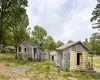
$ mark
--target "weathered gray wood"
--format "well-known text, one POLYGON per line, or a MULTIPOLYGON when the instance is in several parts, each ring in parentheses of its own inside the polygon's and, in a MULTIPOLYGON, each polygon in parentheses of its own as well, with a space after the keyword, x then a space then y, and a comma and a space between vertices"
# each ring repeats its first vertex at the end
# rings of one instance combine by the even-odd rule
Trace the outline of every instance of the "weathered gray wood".
POLYGON ((30 42, 26 40, 22 40, 24 41, 20 43, 17 47, 17 57, 20 58, 26 59, 30 58, 35 59, 41 59, 42 56, 43 58, 43 53, 38 46, 31 44, 29 44, 33 42, 28 43, 30 42), (21 52, 19 52, 19 47, 21 47, 21 52))

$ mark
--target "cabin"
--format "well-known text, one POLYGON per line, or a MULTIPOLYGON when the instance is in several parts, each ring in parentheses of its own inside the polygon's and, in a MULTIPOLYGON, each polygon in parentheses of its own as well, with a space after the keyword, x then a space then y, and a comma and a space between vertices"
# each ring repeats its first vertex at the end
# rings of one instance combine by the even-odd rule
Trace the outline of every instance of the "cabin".
POLYGON ((7 46, 5 47, 6 51, 13 53, 17 52, 16 51, 16 48, 13 46, 7 46))
POLYGON ((44 57, 46 58, 50 58, 50 51, 48 50, 44 50, 44 57))
POLYGON ((40 47, 35 44, 31 41, 26 39, 24 39, 20 42, 19 43, 17 46, 17 58, 27 59, 30 58, 34 60, 39 60, 43 59, 43 53, 40 49, 40 47))
POLYGON ((62 67, 63 69, 67 69, 71 71, 75 71, 80 70, 81 71, 82 70, 86 71, 88 68, 88 56, 89 50, 81 41, 77 41, 79 42, 69 43, 64 45, 56 49, 57 53, 57 65, 58 67, 62 67))
POLYGON ((56 63, 57 56, 56 55, 56 51, 50 51, 50 59, 56 63))
POLYGON ((44 51, 45 55, 45 58, 49 59, 55 63, 56 65, 57 63, 57 52, 55 50, 49 51, 50 50, 46 50, 44 51))

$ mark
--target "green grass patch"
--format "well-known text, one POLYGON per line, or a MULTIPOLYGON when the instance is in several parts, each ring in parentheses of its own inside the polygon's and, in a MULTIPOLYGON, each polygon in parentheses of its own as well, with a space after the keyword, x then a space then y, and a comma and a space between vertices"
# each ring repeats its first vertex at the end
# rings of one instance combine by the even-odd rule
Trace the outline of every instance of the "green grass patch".
POLYGON ((5 63, 6 66, 10 66, 13 67, 23 65, 28 65, 32 63, 32 61, 24 60, 20 59, 16 59, 15 56, 15 54, 14 54, 8 53, 10 54, 6 54, 5 57, 1 57, 0 59, 0 63, 5 63))
POLYGON ((0 80, 9 80, 9 78, 3 75, 0 75, 0 80))
POLYGON ((52 68, 54 71, 55 65, 55 64, 49 60, 46 60, 42 62, 34 62, 31 66, 30 71, 36 71, 43 72, 47 72, 52 71, 52 68))
POLYGON ((97 68, 100 68, 100 56, 95 55, 93 58, 93 66, 97 68))
MULTIPOLYGON (((80 72, 71 72, 60 70, 60 71, 58 74, 58 69, 54 63, 55 62, 50 61, 52 60, 47 59, 43 61, 39 62, 34 62, 26 60, 16 59, 15 58, 15 54, 6 54, 6 55, 2 57, 1 55, 0 60, 0 64, 3 63, 5 63, 6 68, 7 67, 11 66, 12 69, 12 67, 21 66, 28 65, 30 66, 29 70, 25 72, 27 74, 25 75, 24 76, 31 79, 32 80, 37 80, 41 79, 39 78, 41 74, 44 74, 45 75, 45 79, 43 78, 40 80, 50 80, 48 79, 55 80, 59 80, 57 79, 62 80, 68 80, 66 79, 73 80, 74 80, 74 78, 78 80, 100 80, 100 73, 96 73, 80 72), (69 79, 70 78, 71 78, 73 79, 69 79), (60 72, 60 76, 59 74, 60 72)), ((95 65, 97 64, 100 64, 100 62, 99 58, 96 57, 98 56, 93 57, 97 59, 94 60, 94 65, 97 67, 99 67, 95 65)), ((0 75, 0 80, 9 80, 9 78, 3 75, 0 75)), ((10 72, 9 74, 11 74, 10 72)))
MULTIPOLYGON (((93 58, 93 67, 98 68, 100 68, 100 56, 98 55, 94 55, 93 58)), ((91 57, 89 57, 88 60, 90 63, 91 64, 92 64, 91 59, 91 57)))
POLYGON ((98 73, 94 73, 82 72, 74 72, 73 75, 74 73, 74 77, 78 78, 80 80, 100 80, 100 74, 98 73))

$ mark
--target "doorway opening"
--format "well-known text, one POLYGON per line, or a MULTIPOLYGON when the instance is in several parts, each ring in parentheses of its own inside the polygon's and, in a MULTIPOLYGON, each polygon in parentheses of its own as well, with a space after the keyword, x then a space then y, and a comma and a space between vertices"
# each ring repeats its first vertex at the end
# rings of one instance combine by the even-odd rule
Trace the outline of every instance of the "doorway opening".
POLYGON ((82 53, 77 53, 77 65, 80 65, 82 60, 82 53))
POLYGON ((37 48, 33 48, 34 52, 34 57, 36 57, 37 52, 37 48))
POLYGON ((54 56, 52 56, 52 61, 54 61, 54 56))

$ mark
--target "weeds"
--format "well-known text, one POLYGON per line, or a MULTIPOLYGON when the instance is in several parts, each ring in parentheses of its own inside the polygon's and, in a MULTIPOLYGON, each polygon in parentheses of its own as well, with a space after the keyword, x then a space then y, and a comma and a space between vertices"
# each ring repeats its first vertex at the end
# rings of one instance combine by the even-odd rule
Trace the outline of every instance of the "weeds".
POLYGON ((9 78, 3 75, 0 75, 0 80, 9 80, 9 78))

